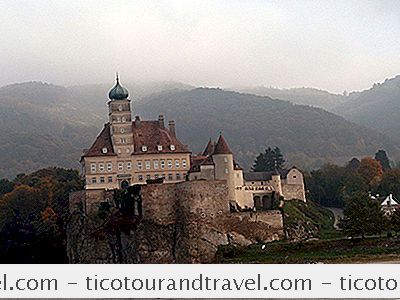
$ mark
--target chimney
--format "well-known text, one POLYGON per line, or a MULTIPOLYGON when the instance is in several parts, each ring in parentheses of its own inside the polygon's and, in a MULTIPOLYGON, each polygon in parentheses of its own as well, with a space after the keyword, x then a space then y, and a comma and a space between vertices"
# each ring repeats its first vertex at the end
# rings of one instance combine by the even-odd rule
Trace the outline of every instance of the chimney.
POLYGON ((160 128, 164 128, 164 116, 163 115, 159 115, 158 122, 160 128))
POLYGON ((171 120, 169 122, 169 130, 173 136, 176 136, 175 129, 175 121, 171 120))
POLYGON ((141 124, 141 121, 139 116, 135 116, 135 122, 134 120, 135 126, 136 128, 140 128, 141 124))

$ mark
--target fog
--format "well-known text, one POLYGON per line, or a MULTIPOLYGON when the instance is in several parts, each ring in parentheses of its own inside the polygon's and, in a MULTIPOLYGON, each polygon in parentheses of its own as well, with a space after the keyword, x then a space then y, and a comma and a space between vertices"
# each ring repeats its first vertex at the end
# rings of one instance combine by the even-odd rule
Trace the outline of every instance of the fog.
POLYGON ((72 85, 113 82, 115 72, 119 71, 122 81, 129 82, 165 81, 170 80, 201 86, 217 86, 224 87, 261 85, 280 87, 315 87, 335 92, 359 90, 400 73, 400 1, 315 1, 204 1, 45 1, 41 0, 29 1, 1 0, 0 5, 0 86, 16 82, 39 80, 62 85, 72 85))

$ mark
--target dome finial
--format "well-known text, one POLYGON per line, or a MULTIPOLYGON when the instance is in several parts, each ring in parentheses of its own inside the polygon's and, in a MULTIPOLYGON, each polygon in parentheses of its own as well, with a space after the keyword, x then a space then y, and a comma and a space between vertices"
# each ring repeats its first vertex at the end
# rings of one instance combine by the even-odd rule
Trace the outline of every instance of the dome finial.
POLYGON ((119 75, 117 71, 116 74, 116 82, 119 83, 119 75))

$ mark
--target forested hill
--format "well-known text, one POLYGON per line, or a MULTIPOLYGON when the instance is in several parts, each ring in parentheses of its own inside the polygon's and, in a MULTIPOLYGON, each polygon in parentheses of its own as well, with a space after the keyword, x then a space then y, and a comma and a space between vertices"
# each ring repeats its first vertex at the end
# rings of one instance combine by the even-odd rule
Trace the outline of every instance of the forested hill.
MULTIPOLYGON (((235 152, 237 160, 246 168, 250 166, 255 156, 268 145, 281 147, 289 162, 301 167, 311 167, 320 165, 328 160, 345 161, 352 157, 376 153, 377 149, 384 148, 392 159, 396 159, 400 151, 393 141, 368 129, 353 124, 333 114, 320 109, 248 94, 243 94, 215 89, 200 88, 191 90, 189 86, 172 83, 144 86, 126 84, 130 91, 134 115, 139 113, 144 118, 156 119, 160 113, 165 114, 168 119, 174 118, 177 122, 177 131, 182 140, 189 145, 194 152, 202 150, 209 137, 217 138, 218 133, 222 131, 235 152)), ((0 177, 12 177, 21 172, 29 172, 48 166, 73 167, 79 168, 78 162, 83 149, 89 147, 107 119, 107 91, 112 86, 98 85, 71 87, 67 88, 38 82, 22 83, 0 88, 0 177)))
POLYGON ((384 148, 393 156, 399 154, 399 149, 394 142, 384 136, 366 128, 353 124, 338 116, 321 109, 302 105, 296 105, 286 101, 274 100, 270 98, 216 89, 199 88, 188 91, 176 91, 155 95, 145 98, 136 105, 137 112, 146 117, 154 117, 161 112, 177 121, 177 130, 180 137, 195 151, 200 151, 210 137, 216 137, 221 130, 235 152, 238 161, 246 168, 250 167, 254 157, 268 145, 280 147, 290 163, 305 168, 316 167, 330 160, 338 162, 344 162, 353 156, 372 155, 377 149, 384 148))
POLYGON ((375 83, 371 89, 356 93, 351 93, 351 100, 344 103, 333 109, 333 112, 340 114, 353 121, 373 128, 391 137, 399 137, 400 127, 399 117, 400 113, 400 75, 391 79, 387 79, 382 83, 375 83))

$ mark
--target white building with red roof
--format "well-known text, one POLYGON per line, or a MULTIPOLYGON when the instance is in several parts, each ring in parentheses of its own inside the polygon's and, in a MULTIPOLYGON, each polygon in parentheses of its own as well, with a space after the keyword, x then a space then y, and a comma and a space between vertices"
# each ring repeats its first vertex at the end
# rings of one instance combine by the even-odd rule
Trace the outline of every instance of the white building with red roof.
POLYGON ((190 167, 190 149, 177 138, 174 121, 169 121, 168 128, 164 125, 164 118, 161 114, 157 120, 142 120, 137 115, 132 122, 131 102, 128 90, 120 85, 118 75, 115 86, 110 90, 108 103, 109 111, 109 122, 104 127, 90 148, 82 154, 81 161, 86 189, 108 189, 123 188, 135 184, 143 184, 150 180, 158 180, 163 179, 164 182, 177 182, 185 180, 190 167))

